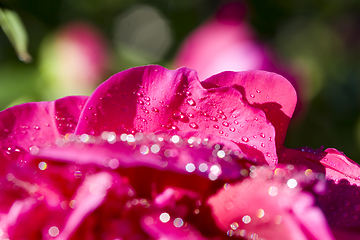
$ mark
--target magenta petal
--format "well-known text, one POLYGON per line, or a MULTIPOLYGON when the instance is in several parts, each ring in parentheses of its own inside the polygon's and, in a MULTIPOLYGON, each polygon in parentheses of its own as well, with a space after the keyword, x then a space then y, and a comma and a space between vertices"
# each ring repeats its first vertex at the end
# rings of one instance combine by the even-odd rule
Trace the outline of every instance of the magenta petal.
POLYGON ((224 72, 213 76, 205 80, 202 84, 208 88, 213 87, 233 87, 242 93, 244 101, 249 103, 252 106, 263 110, 267 118, 275 128, 276 132, 276 145, 278 148, 282 146, 284 142, 288 125, 296 106, 297 98, 296 91, 289 81, 277 74, 263 71, 247 71, 245 72, 224 72))
MULTIPOLYGON (((31 162, 35 159, 47 159, 79 164, 94 164, 100 167, 110 169, 116 169, 126 175, 133 172, 125 169, 138 169, 142 167, 150 168, 142 180, 136 176, 137 181, 143 181, 147 177, 151 177, 153 170, 159 170, 167 173, 164 176, 170 175, 175 173, 184 174, 184 180, 177 183, 171 179, 163 184, 174 183, 178 185, 186 183, 191 185, 197 188, 201 188, 199 181, 199 186, 191 184, 192 175, 197 175, 212 181, 217 179, 232 180, 241 178, 240 170, 247 164, 246 155, 242 155, 245 159, 244 161, 227 149, 221 150, 215 146, 204 146, 207 142, 202 140, 181 138, 176 135, 173 135, 179 139, 174 144, 172 136, 160 135, 142 134, 142 139, 132 141, 130 136, 135 137, 129 134, 129 142, 121 142, 123 141, 109 143, 99 139, 95 140, 99 143, 82 143, 72 142, 66 143, 61 147, 45 148, 40 150, 38 154, 30 156, 25 160, 31 162), (152 138, 152 140, 147 139, 152 138)), ((238 155, 242 154, 238 152, 238 155)))
POLYGON ((352 184, 360 186, 360 165, 347 157, 342 153, 335 149, 327 149, 323 152, 313 151, 304 151, 293 149, 288 149, 284 148, 280 154, 279 163, 295 164, 299 166, 304 166, 308 168, 317 173, 325 173, 326 179, 333 180, 336 184, 341 180, 345 180, 352 184))
POLYGON ((67 97, 59 99, 55 101, 54 100, 55 106, 55 116, 52 117, 54 117, 56 121, 56 125, 60 134, 61 135, 65 135, 69 133, 73 133, 78 123, 80 114, 88 98, 87 96, 69 96, 71 97, 67 97))
POLYGON ((320 162, 320 161, 325 155, 325 153, 321 152, 319 153, 310 149, 308 150, 310 151, 304 151, 296 149, 282 148, 280 153, 279 151, 279 163, 282 164, 291 164, 295 165, 299 168, 301 167, 310 169, 315 172, 317 173, 321 173, 325 174, 325 168, 320 162))
POLYGON ((354 184, 360 187, 360 165, 347 157, 342 153, 335 149, 327 149, 323 152, 327 153, 324 158, 320 161, 322 165, 326 168, 326 175, 327 179, 331 179, 337 182, 342 179, 346 179, 350 184, 354 184))
POLYGON ((54 143, 56 139, 65 134, 73 132, 77 124, 78 118, 87 98, 83 96, 72 96, 49 102, 26 103, 21 105, 15 106, 0 112, 0 147, 8 154, 24 151, 30 151, 32 146, 36 146, 33 150, 34 152, 38 151, 38 147, 40 147, 54 143))
POLYGON ((165 207, 165 206, 173 204, 174 202, 186 196, 193 199, 200 199, 200 195, 196 192, 184 189, 176 188, 166 188, 163 192, 157 195, 154 199, 154 203, 159 207, 165 207))
POLYGON ((19 200, 15 201, 12 205, 8 213, 4 214, 0 214, 1 224, 0 222, 0 227, 2 231, 3 231, 5 236, 3 237, 6 237, 9 228, 16 226, 17 221, 20 215, 25 213, 29 211, 29 209, 33 206, 36 201, 35 200, 31 198, 26 198, 28 199, 19 200))
POLYGON ((105 172, 100 172, 86 178, 82 186, 80 186, 74 199, 76 203, 75 209, 72 211, 67 220, 64 229, 62 229, 60 235, 56 239, 60 240, 68 238, 76 229, 81 223, 84 218, 95 210, 104 200, 107 194, 107 190, 111 187, 112 181, 112 177, 109 173, 105 172))
POLYGON ((333 227, 332 230, 334 235, 337 240, 350 239, 360 239, 360 232, 355 229, 351 229, 341 228, 333 227))
POLYGON ((317 202, 319 206, 323 211, 329 224, 332 229, 335 228, 351 229, 355 230, 359 229, 360 225, 360 188, 355 185, 351 185, 345 180, 341 180, 337 184, 332 181, 328 184, 325 193, 320 194, 317 198, 317 202))
MULTIPOLYGON (((116 134, 142 132, 155 132, 160 130, 175 129, 183 132, 196 131, 219 136, 238 143, 243 152, 252 151, 258 152, 258 162, 263 163, 276 164, 277 160, 275 142, 275 129, 268 121, 265 114, 262 110, 248 106, 247 102, 243 100, 243 96, 240 92, 228 87, 207 90, 202 87, 194 71, 186 68, 171 71, 159 66, 147 66, 135 68, 116 74, 98 88, 90 98, 85 107, 75 133, 79 135, 84 133, 92 135, 99 135, 104 131, 110 131, 116 134)), ((236 74, 228 77, 237 78, 236 74)), ((244 72, 241 76, 248 75, 244 72)))
MULTIPOLYGON (((280 178, 277 181, 275 177, 271 178, 271 171, 261 168, 254 171, 251 179, 246 179, 241 182, 229 185, 208 199, 207 203, 211 206, 213 215, 216 223, 219 228, 229 234, 250 238, 250 234, 256 234, 259 238, 274 239, 333 239, 325 218, 320 209, 313 205, 314 201, 313 197, 307 193, 303 192, 297 187, 292 186, 292 182, 299 181, 297 186, 301 185, 300 178, 289 178, 287 181, 280 178)), ((282 170, 285 174, 286 169, 276 169, 273 174, 277 175, 282 170)), ((292 176, 287 173, 286 176, 292 176)))
POLYGON ((143 228, 152 238, 156 239, 179 240, 204 240, 209 239, 204 237, 190 224, 185 224, 181 218, 172 218, 167 220, 166 212, 162 213, 144 217, 141 223, 143 228), (161 221, 162 218, 164 222, 161 221), (164 214, 163 216, 160 214, 164 214))
POLYGON ((291 204, 291 208, 294 214, 301 224, 309 233, 315 239, 333 239, 331 230, 328 225, 327 220, 324 215, 320 208, 314 205, 314 197, 308 194, 298 194, 294 200, 291 204))

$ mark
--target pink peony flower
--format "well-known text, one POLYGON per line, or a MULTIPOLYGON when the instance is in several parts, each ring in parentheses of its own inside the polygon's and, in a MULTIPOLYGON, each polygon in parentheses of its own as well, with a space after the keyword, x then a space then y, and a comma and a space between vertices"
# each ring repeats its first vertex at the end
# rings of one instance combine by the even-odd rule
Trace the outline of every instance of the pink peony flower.
POLYGON ((6 239, 215 239, 241 238, 246 239, 340 239, 346 237, 359 238, 357 213, 360 202, 358 186, 359 166, 336 150, 287 149, 283 145, 287 127, 296 105, 296 92, 286 79, 276 74, 262 71, 234 72, 223 72, 200 82, 195 71, 185 68, 171 71, 159 66, 148 66, 129 69, 115 75, 98 87, 90 97, 71 96, 51 102, 29 103, 18 105, 0 112, 0 197, 0 238, 6 239))

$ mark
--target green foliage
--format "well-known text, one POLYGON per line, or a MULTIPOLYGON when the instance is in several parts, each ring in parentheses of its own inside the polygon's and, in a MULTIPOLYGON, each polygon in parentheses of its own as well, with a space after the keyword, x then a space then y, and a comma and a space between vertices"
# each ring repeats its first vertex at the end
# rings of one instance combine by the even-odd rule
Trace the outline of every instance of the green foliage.
POLYGON ((28 63, 32 61, 31 57, 27 50, 28 42, 28 37, 26 31, 18 14, 14 11, 0 8, 0 23, 1 27, 6 35, 13 46, 20 60, 28 63))

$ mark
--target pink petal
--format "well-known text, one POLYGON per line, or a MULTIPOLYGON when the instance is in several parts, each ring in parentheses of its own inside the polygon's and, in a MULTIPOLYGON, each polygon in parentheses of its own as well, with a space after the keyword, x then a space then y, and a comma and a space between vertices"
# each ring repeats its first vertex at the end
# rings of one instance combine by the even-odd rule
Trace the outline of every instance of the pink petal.
POLYGON ((280 163, 287 163, 305 166, 315 172, 325 173, 326 179, 333 180, 337 183, 341 180, 345 180, 352 184, 360 186, 360 165, 347 157, 342 153, 335 149, 327 149, 324 151, 319 153, 315 151, 304 151, 293 149, 287 149, 285 147, 280 155, 280 163))
MULTIPOLYGON (((241 93, 232 88, 219 88, 206 90, 201 85, 194 71, 184 68, 173 71, 157 66, 149 66, 135 68, 116 74, 98 88, 89 99, 80 117, 80 121, 75 132, 78 136, 82 134, 99 135, 104 131, 109 131, 117 133, 154 132, 173 128, 183 132, 196 131, 219 136, 237 143, 242 151, 259 151, 259 157, 258 162, 273 164, 277 162, 276 150, 274 141, 275 133, 273 126, 269 124, 265 114, 262 110, 248 106, 241 93)), ((238 78, 236 74, 228 77, 238 78)), ((247 73, 238 74, 242 76, 247 73)))
POLYGON ((18 200, 13 203, 8 213, 0 215, 0 221, 1 221, 0 225, 0 229, 5 232, 7 232, 9 228, 13 227, 16 223, 20 215, 25 213, 29 211, 29 209, 33 206, 36 201, 32 198, 28 198, 23 200, 18 200))
MULTIPOLYGON (((229 185, 208 199, 207 203, 210 205, 216 223, 219 228, 231 235, 249 237, 255 234, 260 238, 273 239, 333 239, 329 228, 321 210, 313 205, 313 197, 307 193, 301 192, 299 188, 288 187, 286 179, 278 181, 274 178, 269 178, 270 171, 262 169, 258 169, 253 172, 252 178, 246 179, 241 182, 229 185)), ((273 171, 277 176, 277 170, 273 171)), ((283 176, 289 176, 289 172, 283 176)))
POLYGON ((37 152, 39 147, 45 146, 54 143, 56 139, 65 134, 73 132, 77 124, 80 113, 88 97, 76 96, 63 98, 52 102, 25 103, 21 105, 15 106, 0 112, 0 146, 6 155, 17 154, 23 151, 28 152, 30 151, 37 152), (32 151, 30 147, 34 147, 32 151))
POLYGON ((359 229, 360 225, 360 188, 355 185, 351 185, 345 180, 340 180, 337 184, 333 181, 328 184, 325 192, 317 196, 317 202, 320 208, 322 209, 331 228, 341 228, 344 230, 348 228, 351 229, 359 229))
POLYGON ((157 206, 162 207, 164 207, 170 205, 170 207, 173 203, 173 202, 178 200, 186 196, 193 199, 200 199, 200 195, 196 192, 189 190, 174 188, 166 188, 163 192, 159 194, 155 197, 154 202, 157 206))
POLYGON ((112 176, 108 173, 104 172, 100 172, 86 178, 82 186, 80 186, 74 199, 76 203, 76 206, 67 219, 66 224, 57 238, 58 240, 67 239, 75 230, 81 223, 83 219, 97 208, 104 200, 107 194, 107 190, 110 188, 112 181, 112 176))
POLYGON ((181 240, 204 240, 209 239, 204 237, 197 231, 195 227, 190 224, 184 224, 182 218, 171 218, 168 222, 163 222, 160 220, 161 214, 155 214, 151 216, 145 216, 142 221, 142 226, 147 233, 154 239, 181 240))
POLYGON ((333 227, 332 230, 334 235, 337 240, 350 239, 360 239, 360 233, 357 229, 353 229, 339 228, 333 227))
MULTIPOLYGON (((335 149, 327 149, 322 152, 304 148, 304 151, 292 149, 285 149, 281 155, 280 159, 280 163, 288 163, 296 165, 298 167, 304 166, 303 167, 308 168, 307 173, 309 175, 323 173, 326 179, 330 180, 325 187, 321 187, 317 201, 319 206, 323 211, 331 227, 343 228, 358 228, 360 225, 360 187, 359 189, 360 182, 359 178, 360 174, 360 166, 340 152, 335 149)), ((344 230, 338 229, 337 231, 342 232, 343 235, 344 230)), ((315 186, 315 191, 318 191, 315 186)))
POLYGON ((326 170, 326 177, 329 179, 333 179, 336 183, 342 179, 348 180, 350 184, 354 184, 360 187, 360 165, 347 157, 342 153, 335 149, 330 148, 323 151, 327 153, 324 158, 320 160, 321 164, 325 166, 326 170))
MULTIPOLYGON (((278 148, 282 146, 284 142, 288 125, 296 106, 297 98, 296 91, 289 81, 277 74, 263 71, 249 71, 240 73, 232 72, 224 72, 213 76, 207 79, 202 83, 206 88, 215 87, 233 87, 242 93, 244 102, 250 103, 249 105, 263 110, 267 118, 275 128, 276 132, 276 145, 278 148)), ((267 139, 272 136, 266 136, 267 139)))
MULTIPOLYGON (((238 151, 237 155, 227 149, 221 150, 220 145, 214 146, 207 146, 207 142, 202 140, 182 138, 176 135, 166 135, 140 134, 142 139, 136 140, 133 135, 128 135, 129 140, 124 142, 122 140, 110 143, 96 137, 90 138, 89 143, 68 142, 61 147, 45 148, 40 150, 38 154, 30 156, 25 161, 32 162, 46 161, 46 159, 79 164, 95 164, 100 167, 110 169, 116 169, 126 175, 131 173, 130 168, 137 169, 142 167, 151 168, 145 176, 151 175, 153 171, 169 172, 163 175, 179 173, 187 176, 183 182, 187 182, 191 185, 190 181, 194 174, 213 181, 219 178, 225 180, 238 179, 242 177, 240 170, 251 164, 247 159, 246 155, 238 151), (176 143, 172 138, 177 137, 176 143)), ((170 178, 168 182, 172 181, 170 178)))

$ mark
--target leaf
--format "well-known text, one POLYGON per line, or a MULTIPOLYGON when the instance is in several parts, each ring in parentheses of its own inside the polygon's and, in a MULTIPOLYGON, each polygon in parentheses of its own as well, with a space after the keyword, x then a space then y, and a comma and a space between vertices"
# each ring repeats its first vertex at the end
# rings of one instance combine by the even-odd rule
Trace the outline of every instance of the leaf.
POLYGON ((26 30, 18 14, 11 10, 0 8, 0 25, 3 30, 7 36, 9 40, 13 46, 20 60, 26 63, 32 62, 32 58, 27 50, 28 42, 28 38, 26 30))

